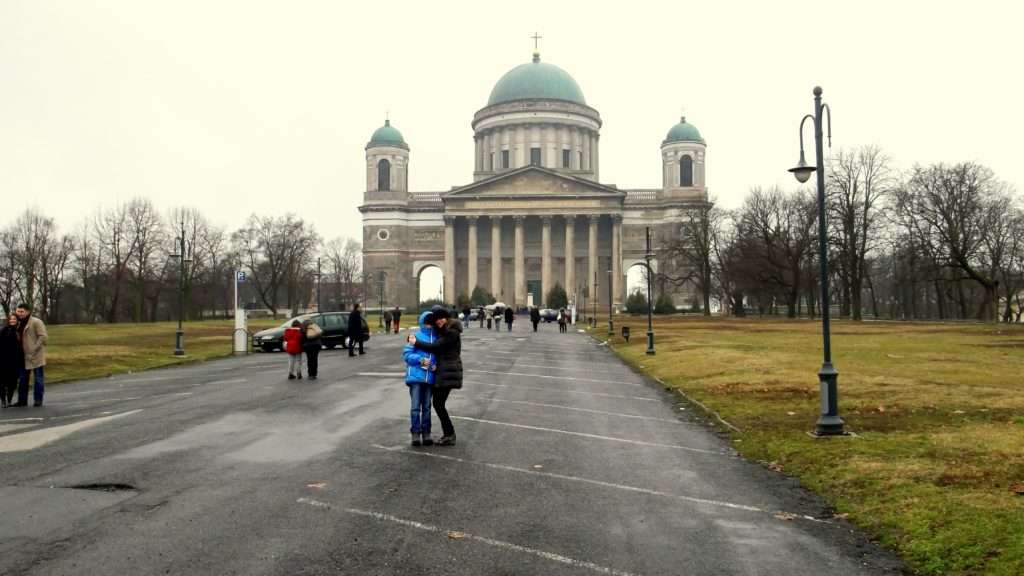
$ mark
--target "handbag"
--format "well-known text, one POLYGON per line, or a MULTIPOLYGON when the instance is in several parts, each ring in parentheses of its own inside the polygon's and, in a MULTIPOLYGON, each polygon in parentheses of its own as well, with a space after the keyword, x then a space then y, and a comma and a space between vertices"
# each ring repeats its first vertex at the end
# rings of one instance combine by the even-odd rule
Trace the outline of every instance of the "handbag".
POLYGON ((323 333, 322 329, 314 322, 311 322, 306 328, 306 339, 316 339, 321 337, 323 333))

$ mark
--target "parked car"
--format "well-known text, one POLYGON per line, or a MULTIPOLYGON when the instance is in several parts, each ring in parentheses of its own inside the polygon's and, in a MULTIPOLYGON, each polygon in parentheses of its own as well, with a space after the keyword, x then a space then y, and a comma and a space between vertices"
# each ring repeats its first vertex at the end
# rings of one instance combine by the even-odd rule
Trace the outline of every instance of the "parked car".
POLYGON ((541 319, 546 323, 556 322, 558 315, 558 311, 553 309, 541 309, 540 312, 541 319))
MULTIPOLYGON (((252 338, 253 349, 268 352, 283 350, 283 337, 285 329, 289 327, 295 319, 301 323, 311 319, 320 326, 324 333, 321 338, 324 348, 333 349, 339 346, 347 348, 348 320, 348 313, 340 312, 331 313, 319 313, 302 315, 292 318, 275 328, 263 330, 254 334, 252 338)), ((368 341, 369 331, 365 318, 362 318, 363 330, 368 341)))

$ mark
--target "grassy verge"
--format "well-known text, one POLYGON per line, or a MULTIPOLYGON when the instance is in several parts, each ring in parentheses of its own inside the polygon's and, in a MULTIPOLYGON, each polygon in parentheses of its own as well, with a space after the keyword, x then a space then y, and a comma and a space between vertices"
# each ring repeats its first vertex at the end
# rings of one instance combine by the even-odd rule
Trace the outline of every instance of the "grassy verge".
POLYGON ((613 348, 627 361, 703 403, 742 431, 730 431, 736 448, 748 458, 770 463, 826 497, 839 512, 900 553, 914 570, 927 574, 985 574, 1005 576, 1024 574, 1024 405, 1024 328, 1005 326, 838 322, 833 325, 834 362, 839 372, 841 414, 857 437, 823 440, 809 438, 819 409, 817 374, 821 361, 820 323, 803 321, 682 318, 658 319, 655 325, 657 356, 645 356, 646 318, 621 317, 616 323, 630 325, 636 337, 628 344, 616 336, 613 348))
MULTIPOLYGON (((190 362, 199 361, 231 355, 232 320, 214 321, 190 322, 185 325, 185 347, 187 356, 183 358, 172 356, 177 324, 169 322, 140 324, 81 325, 58 325, 48 327, 49 343, 47 354, 47 384, 125 373, 190 362)), ((249 329, 253 331, 280 324, 281 320, 250 320, 249 329)))

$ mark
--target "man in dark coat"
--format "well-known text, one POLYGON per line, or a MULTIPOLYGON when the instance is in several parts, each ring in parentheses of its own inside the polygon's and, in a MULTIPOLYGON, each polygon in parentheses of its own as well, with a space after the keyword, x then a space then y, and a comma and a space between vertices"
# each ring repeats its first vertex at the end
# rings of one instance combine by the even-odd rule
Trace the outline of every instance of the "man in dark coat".
POLYGON ((398 334, 400 328, 399 324, 400 324, 401 311, 399 306, 396 306, 392 314, 392 321, 394 329, 394 333, 398 334))
POLYGON ((355 348, 358 343, 360 356, 364 354, 363 344, 364 340, 362 315, 360 304, 355 303, 348 319, 349 355, 351 357, 355 356, 355 348))
POLYGON ((11 313, 0 330, 0 396, 4 408, 13 405, 13 396, 18 387, 19 380, 24 367, 24 354, 19 332, 19 322, 17 316, 11 313))
POLYGON ((452 317, 443 307, 435 307, 432 311, 434 324, 440 336, 433 342, 428 342, 411 335, 408 342, 418 349, 435 354, 437 359, 437 368, 433 390, 433 406, 442 425, 443 437, 435 443, 440 446, 455 446, 456 436, 453 424, 445 404, 452 389, 462 389, 463 377, 463 368, 461 358, 461 335, 464 327, 457 317, 452 317))
POLYGON ((506 307, 504 311, 504 318, 507 325, 508 331, 511 332, 514 319, 514 313, 511 307, 506 307))
POLYGON ((533 331, 536 332, 541 318, 539 309, 536 307, 531 307, 530 312, 530 319, 533 327, 533 331))
POLYGON ((308 319, 302 325, 302 347, 306 356, 308 376, 309 380, 316 380, 318 376, 318 357, 322 347, 322 328, 312 319, 308 319))

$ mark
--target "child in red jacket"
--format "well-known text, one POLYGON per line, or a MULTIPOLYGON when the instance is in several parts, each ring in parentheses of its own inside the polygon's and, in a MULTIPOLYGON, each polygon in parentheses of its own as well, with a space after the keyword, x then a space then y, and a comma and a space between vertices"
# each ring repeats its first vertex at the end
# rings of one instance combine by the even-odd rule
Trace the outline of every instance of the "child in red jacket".
POLYGON ((302 379, 303 350, 302 349, 302 331, 301 324, 298 320, 294 320, 289 328, 286 329, 283 338, 285 351, 288 355, 288 379, 302 379))

